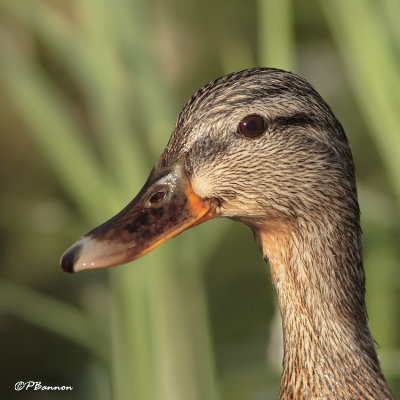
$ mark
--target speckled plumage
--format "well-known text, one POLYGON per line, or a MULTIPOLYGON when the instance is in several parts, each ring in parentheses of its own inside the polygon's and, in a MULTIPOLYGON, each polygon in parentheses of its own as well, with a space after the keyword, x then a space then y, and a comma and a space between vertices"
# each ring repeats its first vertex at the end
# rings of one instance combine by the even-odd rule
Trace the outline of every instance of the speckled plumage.
POLYGON ((242 221, 252 228, 264 256, 269 258, 272 278, 277 292, 283 327, 284 353, 280 399, 393 399, 382 374, 369 328, 365 305, 365 278, 362 264, 358 205, 352 156, 343 128, 319 94, 303 79, 293 74, 279 70, 259 68, 234 73, 210 83, 193 95, 181 112, 172 136, 159 162, 165 168, 180 160, 184 162, 185 169, 195 193, 216 203, 219 215, 242 221), (237 128, 241 120, 249 114, 260 114, 267 122, 267 131, 259 137, 250 139, 239 134, 237 128))

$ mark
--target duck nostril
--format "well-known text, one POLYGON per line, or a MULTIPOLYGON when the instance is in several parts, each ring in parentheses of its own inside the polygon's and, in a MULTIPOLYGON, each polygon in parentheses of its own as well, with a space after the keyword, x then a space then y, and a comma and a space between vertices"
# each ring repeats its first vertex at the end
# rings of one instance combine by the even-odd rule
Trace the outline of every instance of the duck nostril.
POLYGON ((159 203, 164 200, 166 196, 166 192, 164 191, 158 191, 150 197, 149 201, 151 205, 155 205, 159 203))

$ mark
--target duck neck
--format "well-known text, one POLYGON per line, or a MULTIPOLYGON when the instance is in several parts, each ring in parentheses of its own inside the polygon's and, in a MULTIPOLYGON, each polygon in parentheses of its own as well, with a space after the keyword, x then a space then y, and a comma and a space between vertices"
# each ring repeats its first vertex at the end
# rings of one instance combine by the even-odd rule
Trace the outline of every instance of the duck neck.
POLYGON ((256 235, 260 243, 264 257, 268 257, 271 269, 272 280, 277 292, 279 306, 282 320, 284 352, 280 399, 344 398, 377 399, 393 399, 382 374, 371 334, 369 328, 365 305, 365 280, 361 255, 360 230, 358 226, 341 229, 334 227, 319 229, 313 225, 301 230, 307 235, 286 231, 282 233, 268 233, 268 231, 258 231, 256 235))

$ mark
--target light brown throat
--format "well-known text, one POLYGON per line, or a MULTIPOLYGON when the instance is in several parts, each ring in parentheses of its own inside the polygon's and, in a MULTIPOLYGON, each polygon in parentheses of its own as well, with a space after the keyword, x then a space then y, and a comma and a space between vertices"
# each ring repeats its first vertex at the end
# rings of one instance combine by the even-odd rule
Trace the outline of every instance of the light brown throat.
POLYGON ((331 236, 321 237, 315 232, 307 237, 285 230, 275 233, 264 230, 254 231, 264 257, 269 259, 272 281, 276 289, 282 321, 284 347, 283 370, 281 381, 280 399, 393 399, 381 372, 372 337, 369 330, 364 301, 364 276, 361 259, 360 248, 354 249, 354 242, 350 238, 335 250, 331 236))

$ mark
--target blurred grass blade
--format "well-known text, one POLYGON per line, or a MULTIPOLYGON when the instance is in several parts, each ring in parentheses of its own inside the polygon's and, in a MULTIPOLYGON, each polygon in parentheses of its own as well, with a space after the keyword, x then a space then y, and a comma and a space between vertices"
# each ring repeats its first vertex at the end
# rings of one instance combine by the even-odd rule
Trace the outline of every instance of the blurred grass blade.
MULTIPOLYGON (((90 114, 97 130, 99 139, 99 143, 106 158, 109 162, 108 165, 121 185, 120 190, 128 196, 132 196, 132 182, 142 184, 144 176, 148 173, 149 164, 146 155, 146 137, 133 134, 131 127, 132 119, 130 115, 132 111, 129 95, 132 81, 122 59, 118 31, 121 22, 116 23, 117 19, 114 4, 107 1, 88 0, 77 2, 77 12, 80 17, 84 34, 84 43, 82 55, 91 72, 93 84, 86 92, 89 102, 90 114)), ((126 8, 123 12, 129 12, 126 8)))
POLYGON ((153 27, 155 22, 150 13, 149 3, 142 0, 120 0, 119 5, 116 9, 116 27, 120 46, 130 70, 135 71, 131 76, 132 80, 132 85, 135 89, 135 104, 137 108, 136 113, 138 120, 145 129, 146 139, 153 156, 158 156, 165 146, 174 125, 178 108, 173 97, 173 93, 167 93, 163 78, 163 71, 156 56, 156 44, 158 39, 155 35, 156 31, 153 27))
POLYGON ((400 26, 399 22, 400 10, 400 2, 397 0, 383 0, 384 10, 387 22, 389 23, 391 30, 393 34, 395 45, 397 45, 397 51, 400 51, 400 26))
POLYGON ((294 65, 295 48, 293 30, 292 5, 290 0, 258 0, 258 48, 259 52, 258 57, 261 66, 279 68, 291 71, 294 65))
POLYGON ((387 38, 388 33, 381 16, 377 11, 377 4, 369 0, 354 0, 350 2, 345 0, 339 0, 331 2, 320 1, 321 6, 324 11, 340 53, 345 63, 350 78, 350 82, 365 119, 369 123, 370 130, 397 195, 400 200, 400 163, 398 157, 398 150, 400 146, 400 68, 399 63, 387 38), (357 15, 357 23, 353 22, 357 15))
POLYGON ((26 59, 19 62, 2 69, 4 79, 3 84, 6 88, 9 97, 25 122, 29 125, 31 132, 60 179, 61 183, 80 207, 83 213, 94 221, 98 221, 99 215, 108 215, 110 211, 110 204, 115 204, 112 200, 112 191, 104 190, 108 186, 97 162, 79 132, 79 127, 73 123, 73 117, 67 112, 68 108, 66 104, 54 89, 46 76, 35 68, 26 59), (96 199, 102 199, 102 201, 93 201, 96 199), (24 68, 20 63, 26 64, 24 68))
POLYGON ((183 263, 179 245, 174 248, 168 247, 161 248, 155 255, 164 261, 153 266, 151 270, 150 306, 151 324, 157 333, 154 337, 154 345, 157 367, 155 371, 158 375, 160 382, 156 398, 165 400, 184 399, 202 400, 207 399, 213 400, 218 398, 215 379, 214 360, 212 351, 204 289, 201 271, 196 263, 195 252, 187 263, 183 263))
POLYGON ((148 400, 157 399, 155 393, 159 384, 155 372, 153 336, 157 334, 152 331, 149 319, 148 277, 149 271, 145 268, 150 266, 128 265, 109 274, 112 286, 111 328, 112 338, 112 378, 114 399, 141 399, 148 400))
POLYGON ((102 362, 107 363, 108 359, 108 339, 105 332, 96 321, 76 308, 48 296, 36 292, 24 286, 1 279, 0 282, 0 290, 1 294, 0 307, 1 311, 18 317, 48 331, 52 332, 65 339, 81 346, 91 353, 102 362))

